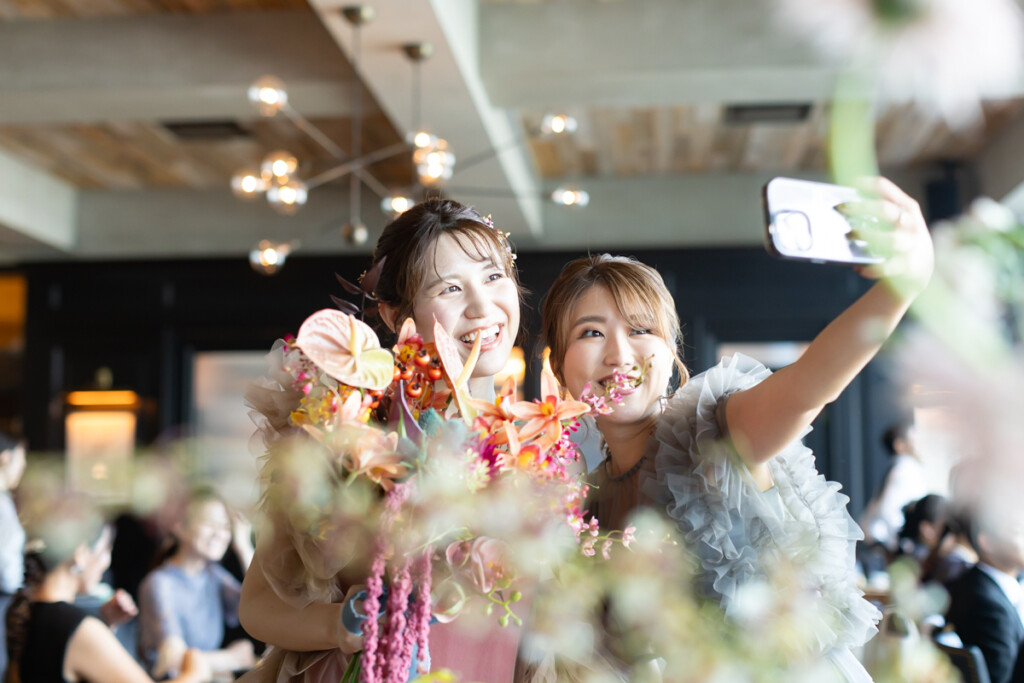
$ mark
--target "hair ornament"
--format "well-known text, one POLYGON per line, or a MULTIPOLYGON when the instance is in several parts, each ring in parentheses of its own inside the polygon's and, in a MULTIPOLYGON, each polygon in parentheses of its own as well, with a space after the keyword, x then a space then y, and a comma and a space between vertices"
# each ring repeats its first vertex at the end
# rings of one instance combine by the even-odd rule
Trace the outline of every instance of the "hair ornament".
POLYGON ((496 227, 494 224, 491 214, 488 215, 481 218, 481 222, 488 227, 496 231, 499 237, 499 241, 504 247, 510 258, 511 263, 514 268, 517 259, 517 255, 512 248, 509 238, 511 233, 509 232, 505 232, 496 227))

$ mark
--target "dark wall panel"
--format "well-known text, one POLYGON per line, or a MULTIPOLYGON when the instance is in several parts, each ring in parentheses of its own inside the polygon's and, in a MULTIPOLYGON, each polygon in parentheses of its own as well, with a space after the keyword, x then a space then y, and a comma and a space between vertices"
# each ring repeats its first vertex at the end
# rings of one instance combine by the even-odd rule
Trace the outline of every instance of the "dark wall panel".
MULTIPOLYGON (((223 260, 34 264, 23 268, 29 283, 24 376, 25 430, 33 449, 63 449, 63 393, 91 385, 97 367, 110 367, 116 387, 133 388, 144 398, 144 409, 139 428, 140 443, 148 443, 180 425, 189 413, 191 355, 200 350, 267 350, 276 338, 295 332, 303 319, 315 310, 332 306, 329 294, 343 294, 333 275, 336 271, 352 280, 368 266, 366 258, 292 258, 276 276, 266 277, 253 272, 243 260, 223 260)), ((867 287, 855 274, 842 268, 777 261, 758 249, 632 251, 639 259, 658 268, 675 297, 684 329, 684 356, 693 373, 713 365, 719 342, 808 341, 867 287)), ((819 469, 846 484, 856 512, 885 462, 877 441, 894 400, 894 389, 886 371, 876 369, 877 361, 819 421, 809 439, 819 456, 819 469)), ((523 284, 531 291, 523 320, 533 340, 538 335, 540 302, 564 263, 581 254, 574 252, 521 253, 518 263, 523 284)), ((536 392, 535 379, 525 388, 536 392)))

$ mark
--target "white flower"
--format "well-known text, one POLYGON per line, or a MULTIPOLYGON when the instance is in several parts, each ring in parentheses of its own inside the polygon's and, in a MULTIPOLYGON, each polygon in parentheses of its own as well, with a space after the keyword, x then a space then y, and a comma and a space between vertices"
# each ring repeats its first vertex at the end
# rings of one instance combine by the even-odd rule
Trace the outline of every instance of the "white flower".
POLYGON ((827 55, 847 65, 874 65, 878 73, 878 96, 885 102, 913 102, 945 119, 953 127, 963 127, 979 119, 981 112, 979 104, 983 98, 1013 95, 1021 78, 1024 53, 1024 27, 1020 10, 1012 0, 894 0, 884 3, 873 0, 775 0, 779 25, 791 28, 814 43, 827 55))

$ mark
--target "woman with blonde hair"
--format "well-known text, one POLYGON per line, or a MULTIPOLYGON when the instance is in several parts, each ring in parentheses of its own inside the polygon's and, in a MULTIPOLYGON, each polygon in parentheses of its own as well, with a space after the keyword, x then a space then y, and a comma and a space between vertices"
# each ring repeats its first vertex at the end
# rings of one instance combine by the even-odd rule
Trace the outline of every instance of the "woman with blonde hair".
POLYGON ((628 514, 639 505, 650 505, 665 512, 676 523, 699 562, 696 584, 700 594, 720 604, 728 616, 743 584, 768 576, 780 561, 795 564, 822 621, 814 625, 818 649, 842 681, 870 681, 869 675, 849 651, 872 637, 879 614, 856 587, 852 548, 862 536, 846 509, 847 498, 816 472, 813 455, 799 440, 825 405, 834 400, 877 352, 928 281, 933 267, 933 250, 925 221, 916 202, 887 180, 877 179, 874 189, 880 199, 868 206, 893 229, 873 236, 890 244, 894 253, 884 264, 860 269, 863 275, 882 279, 826 327, 794 364, 773 373, 752 359, 739 355, 727 357, 708 371, 690 379, 678 358, 681 334, 673 300, 656 270, 631 259, 603 255, 578 259, 567 266, 551 288, 543 307, 544 338, 551 347, 551 367, 570 393, 578 397, 588 383, 593 389, 626 383, 621 405, 595 419, 604 441, 605 459, 592 476, 596 492, 589 509, 604 524, 621 530, 628 514), (679 372, 680 389, 669 393, 672 371, 679 372))

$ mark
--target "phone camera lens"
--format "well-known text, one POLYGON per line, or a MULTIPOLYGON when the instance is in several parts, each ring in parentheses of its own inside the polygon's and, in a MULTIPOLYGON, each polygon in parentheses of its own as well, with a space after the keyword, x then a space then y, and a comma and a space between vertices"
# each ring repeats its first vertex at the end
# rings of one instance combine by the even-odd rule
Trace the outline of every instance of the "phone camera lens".
POLYGON ((776 222, 778 237, 782 246, 788 250, 809 251, 813 245, 810 221, 805 213, 797 211, 785 211, 776 215, 776 222))

